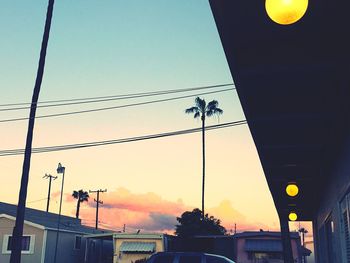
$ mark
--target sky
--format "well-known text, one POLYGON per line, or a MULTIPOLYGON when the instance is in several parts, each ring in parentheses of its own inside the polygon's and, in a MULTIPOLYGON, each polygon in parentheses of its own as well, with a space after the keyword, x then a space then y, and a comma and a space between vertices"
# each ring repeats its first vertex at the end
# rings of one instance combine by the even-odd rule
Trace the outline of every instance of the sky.
MULTIPOLYGON (((204 0, 190 0, 172 1, 60 0, 55 4, 40 101, 70 99, 190 88, 233 83, 231 75, 208 2, 204 0)), ((48 181, 42 178, 46 172, 56 176, 57 163, 61 162, 66 168, 64 191, 63 214, 74 216, 76 202, 71 197, 72 191, 81 189, 87 190, 108 189, 100 196, 104 203, 100 208, 100 226, 119 230, 125 225, 129 231, 137 230, 169 232, 173 231, 177 216, 188 210, 201 206, 201 133, 190 134, 144 141, 75 150, 36 154, 32 154, 27 206, 45 210, 48 181)), ((225 227, 230 230, 237 226, 237 231, 267 229, 274 230, 279 229, 279 221, 249 129, 246 125, 206 132, 206 179, 205 204, 207 212, 221 219, 225 227)), ((201 122, 184 113, 184 109, 191 107, 198 92, 71 106, 38 109, 37 115, 41 115, 134 103, 189 94, 194 97, 164 102, 112 110, 42 119, 36 119, 33 147, 37 147, 124 138, 200 127, 201 122)), ((3 0, 0 11, 0 33, 2 37, 0 52, 0 83, 1 91, 0 104, 30 102, 35 79, 46 12, 47 1, 41 0, 31 1, 3 0)), ((20 156, 0 157, 0 202, 17 203, 23 158, 20 156)), ((200 96, 208 101, 216 99, 225 113, 219 118, 207 119, 207 125, 236 121, 245 119, 237 94, 233 90, 200 96)), ((0 150, 24 148, 27 126, 27 121, 0 122, 0 150)), ((81 206, 81 217, 84 223, 93 225, 95 212, 94 193, 89 202, 81 206)), ((62 176, 58 175, 58 179, 53 181, 50 211, 57 213, 62 176)), ((29 116, 29 110, 0 111, 0 120, 29 116)))

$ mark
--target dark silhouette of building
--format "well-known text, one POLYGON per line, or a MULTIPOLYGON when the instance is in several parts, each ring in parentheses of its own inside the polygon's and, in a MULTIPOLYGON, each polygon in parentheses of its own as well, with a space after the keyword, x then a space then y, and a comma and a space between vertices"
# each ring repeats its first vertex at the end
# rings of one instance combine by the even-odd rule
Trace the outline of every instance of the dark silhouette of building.
POLYGON ((350 102, 350 46, 348 12, 350 8, 350 0, 330 0, 310 1, 306 14, 300 21, 288 26, 278 25, 269 18, 265 11, 265 1, 209 0, 227 59, 248 124, 253 137, 280 220, 286 257, 286 262, 291 262, 288 222, 288 214, 292 211, 296 212, 299 221, 313 221, 316 261, 334 263, 350 262, 350 193, 350 102), (299 194, 294 198, 287 197, 285 190, 288 182, 295 182, 299 188, 299 194))

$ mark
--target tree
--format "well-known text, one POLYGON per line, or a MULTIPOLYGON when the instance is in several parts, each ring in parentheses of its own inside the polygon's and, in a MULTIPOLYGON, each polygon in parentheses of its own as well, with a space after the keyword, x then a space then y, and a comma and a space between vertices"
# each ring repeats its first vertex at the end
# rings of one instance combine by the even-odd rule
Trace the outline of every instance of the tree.
POLYGON ((181 217, 177 217, 177 221, 179 222, 179 225, 176 225, 176 229, 175 234, 180 237, 191 237, 197 235, 225 235, 227 231, 221 224, 221 220, 207 214, 206 213, 203 219, 202 215, 202 211, 197 208, 192 211, 187 211, 182 214, 181 217))
POLYGON ((87 202, 89 198, 89 196, 88 192, 81 190, 77 191, 73 191, 72 196, 75 198, 73 199, 77 199, 77 203, 76 216, 77 220, 79 218, 80 204, 86 201, 87 202))
POLYGON ((46 56, 52 17, 53 10, 54 4, 54 0, 49 0, 48 5, 46 16, 46 19, 39 60, 37 74, 34 88, 33 92, 31 105, 29 117, 24 158, 22 169, 22 173, 20 189, 19 198, 17 209, 16 219, 15 226, 13 230, 12 239, 12 247, 10 259, 10 263, 20 263, 21 259, 21 254, 24 219, 28 185, 32 147, 33 134, 34 128, 37 105, 41 87, 44 71, 46 56))
POLYGON ((205 100, 198 97, 195 100, 195 106, 192 107, 185 110, 185 113, 189 114, 194 113, 194 118, 199 118, 200 116, 202 123, 202 213, 203 219, 205 214, 204 205, 205 180, 205 123, 206 117, 211 117, 215 115, 220 115, 224 112, 223 111, 222 109, 218 108, 219 104, 218 101, 214 100, 211 101, 207 104, 205 100))

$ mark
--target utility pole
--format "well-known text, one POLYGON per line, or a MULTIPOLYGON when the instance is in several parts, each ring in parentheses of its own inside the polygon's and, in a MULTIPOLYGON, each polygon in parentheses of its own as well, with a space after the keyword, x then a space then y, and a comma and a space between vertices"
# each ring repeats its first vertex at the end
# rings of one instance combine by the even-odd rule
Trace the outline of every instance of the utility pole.
POLYGON ((96 203, 96 218, 95 229, 98 229, 98 216, 99 204, 103 204, 103 201, 100 201, 99 196, 100 192, 101 193, 107 192, 107 189, 104 190, 100 189, 98 190, 89 190, 89 193, 97 193, 97 199, 94 199, 94 200, 96 203))
POLYGON ((46 175, 42 177, 45 179, 49 179, 49 185, 48 192, 47 205, 46 212, 49 212, 50 195, 51 189, 51 181, 57 179, 57 176, 53 176, 50 174, 44 174, 46 175))
POLYGON ((54 4, 54 0, 49 0, 46 14, 46 18, 44 32, 42 40, 40 53, 37 73, 34 87, 30 109, 24 156, 22 169, 22 173, 19 196, 16 215, 15 227, 13 228, 12 237, 11 250, 10 263, 21 263, 21 253, 25 212, 27 194, 29 179, 30 166, 31 162, 32 146, 37 107, 44 71, 48 43, 54 4))

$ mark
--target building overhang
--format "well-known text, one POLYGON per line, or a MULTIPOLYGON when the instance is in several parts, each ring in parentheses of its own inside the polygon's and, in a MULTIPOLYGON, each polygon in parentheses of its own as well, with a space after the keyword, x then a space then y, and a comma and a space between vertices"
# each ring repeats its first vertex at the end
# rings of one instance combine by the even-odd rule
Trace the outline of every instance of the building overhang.
POLYGON ((304 17, 295 24, 284 26, 274 23, 265 13, 265 1, 223 0, 210 0, 211 7, 235 85, 254 140, 275 205, 279 214, 286 211, 297 210, 299 220, 312 220, 321 200, 326 186, 330 179, 329 175, 348 131, 350 91, 350 57, 348 36, 350 29, 346 11, 350 9, 350 0, 329 0, 309 1, 309 7, 304 17), (285 192, 285 188, 288 182, 297 182, 300 192, 296 198, 288 198, 285 192))

